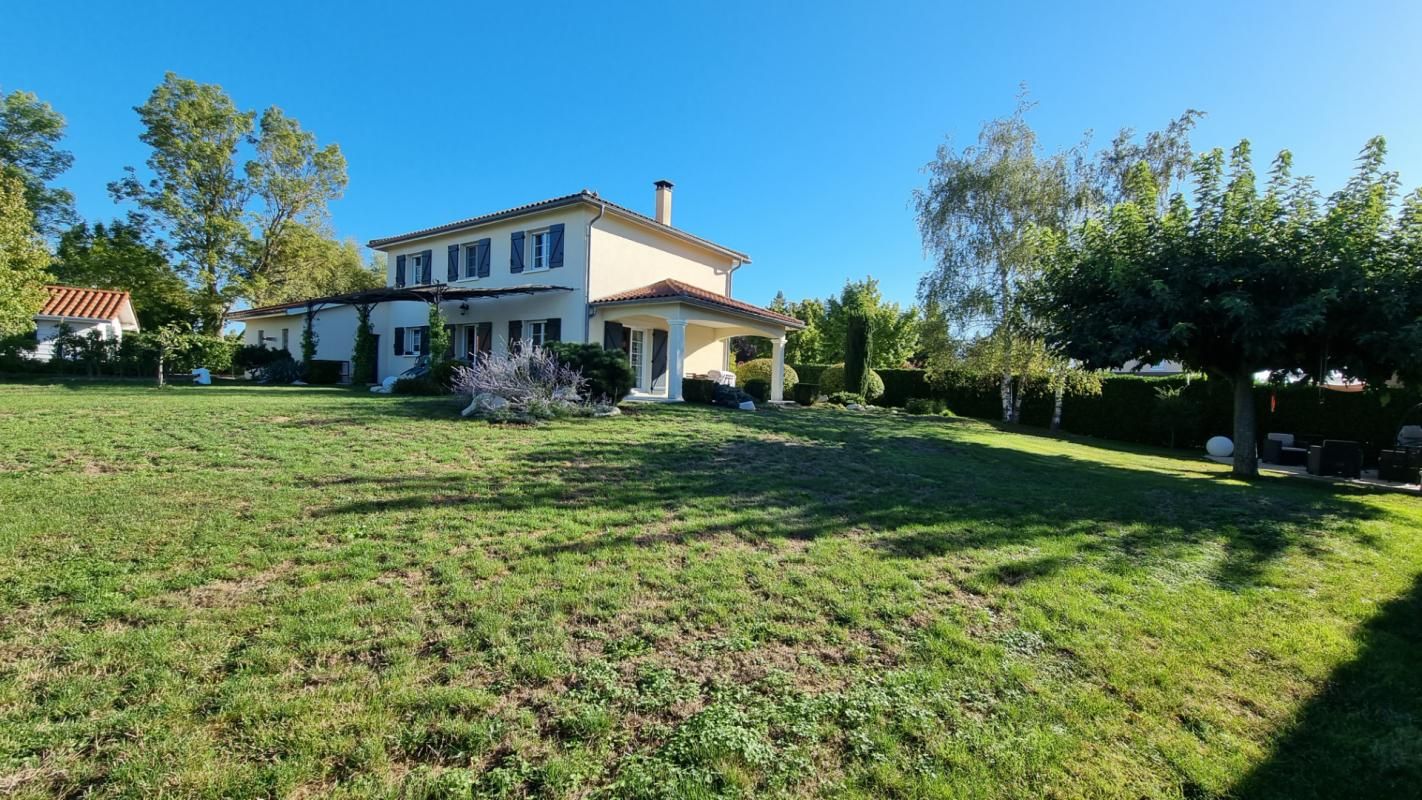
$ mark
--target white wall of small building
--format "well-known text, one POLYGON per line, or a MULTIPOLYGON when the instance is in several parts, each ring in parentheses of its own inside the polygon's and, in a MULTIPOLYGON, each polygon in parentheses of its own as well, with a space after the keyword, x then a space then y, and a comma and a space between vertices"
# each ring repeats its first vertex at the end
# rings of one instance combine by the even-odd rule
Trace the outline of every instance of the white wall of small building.
POLYGON ((32 357, 41 361, 50 361, 54 354, 54 339, 60 335, 60 325, 67 325, 72 333, 98 336, 99 338, 121 340, 123 331, 117 319, 104 321, 71 319, 36 318, 36 338, 38 343, 32 357))

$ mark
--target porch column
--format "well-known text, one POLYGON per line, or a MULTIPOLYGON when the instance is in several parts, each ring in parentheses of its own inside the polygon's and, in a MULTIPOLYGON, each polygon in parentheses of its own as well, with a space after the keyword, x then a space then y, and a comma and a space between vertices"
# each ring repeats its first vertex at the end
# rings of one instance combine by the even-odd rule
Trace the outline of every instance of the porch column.
POLYGON ((667 353, 667 395, 668 399, 679 401, 683 399, 683 382, 686 321, 682 320, 668 320, 669 329, 667 353))
POLYGON ((771 402, 783 402, 784 372, 784 351, 786 338, 782 336, 772 340, 773 355, 770 394, 771 402))

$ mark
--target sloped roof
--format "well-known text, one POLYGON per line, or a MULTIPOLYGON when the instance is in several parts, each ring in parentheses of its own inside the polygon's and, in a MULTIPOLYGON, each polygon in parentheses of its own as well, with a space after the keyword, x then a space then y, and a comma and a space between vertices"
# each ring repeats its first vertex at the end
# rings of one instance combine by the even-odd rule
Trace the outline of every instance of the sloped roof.
POLYGON ((752 315, 775 322, 797 330, 805 328, 805 324, 798 319, 747 303, 672 279, 665 279, 647 286, 616 293, 594 301, 592 305, 612 304, 664 299, 684 300, 752 315))
POLYGON ((444 283, 408 287, 385 287, 240 310, 228 313, 227 320, 232 321, 287 315, 292 311, 310 306, 317 307, 345 305, 374 304, 386 302, 414 301, 430 303, 500 297, 510 295, 573 291, 570 287, 539 284, 528 284, 497 288, 448 286, 444 283))
POLYGON ((748 255, 659 222, 655 219, 602 198, 595 192, 585 189, 579 192, 431 227, 369 241, 367 246, 378 250, 407 241, 450 232, 511 218, 580 203, 603 205, 610 211, 636 222, 735 258, 746 263, 752 261, 748 255))
POLYGON ((44 316, 63 317, 100 320, 110 320, 120 317, 125 305, 130 302, 130 294, 126 291, 72 287, 51 285, 46 287, 49 297, 39 314, 44 316))

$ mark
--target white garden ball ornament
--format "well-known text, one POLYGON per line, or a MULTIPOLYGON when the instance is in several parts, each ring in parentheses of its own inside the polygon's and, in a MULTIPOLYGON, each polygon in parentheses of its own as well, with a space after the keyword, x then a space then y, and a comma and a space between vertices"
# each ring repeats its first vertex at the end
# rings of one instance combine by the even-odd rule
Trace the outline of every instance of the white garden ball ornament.
POLYGON ((1219 457, 1227 457, 1232 455, 1234 447, 1232 440, 1227 437, 1221 436, 1216 436, 1209 439, 1206 444, 1207 453, 1212 456, 1219 457))

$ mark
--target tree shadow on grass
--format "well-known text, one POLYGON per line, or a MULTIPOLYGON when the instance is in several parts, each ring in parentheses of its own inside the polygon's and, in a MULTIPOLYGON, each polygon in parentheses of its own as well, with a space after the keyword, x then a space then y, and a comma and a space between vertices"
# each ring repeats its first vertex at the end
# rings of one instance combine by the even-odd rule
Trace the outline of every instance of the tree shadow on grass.
POLYGON ((1422 578, 1418 579, 1407 593, 1391 601, 1360 630, 1360 656, 1332 674, 1318 696, 1308 703, 1268 760, 1254 769, 1228 795, 1239 800, 1300 800, 1310 798, 1395 798, 1422 796, 1422 657, 1422 578))
MULTIPOLYGON (((1271 562, 1290 550, 1313 552, 1322 531, 1363 536, 1349 523, 1375 516, 1376 509, 1356 501, 1356 491, 1266 479, 1248 484, 1213 480, 1197 463, 1160 459, 1136 468, 1094 461, 1091 450, 1043 453, 969 440, 954 424, 817 412, 745 415, 693 409, 657 409, 654 420, 686 416, 687 424, 638 435, 636 418, 589 429, 584 436, 540 437, 513 464, 424 475, 365 474, 338 478, 356 498, 312 509, 313 516, 414 512, 436 506, 478 513, 560 510, 572 520, 593 519, 578 535, 541 536, 523 541, 539 555, 580 554, 730 534, 751 542, 777 538, 862 537, 887 557, 921 559, 985 549, 1070 542, 1073 557, 1100 559, 1122 571, 1150 562, 1188 556, 1208 542, 1225 550, 1210 578, 1230 589, 1252 585, 1271 562)), ((1071 563, 1065 557, 1051 559, 1013 580, 1048 574, 1071 563)))

